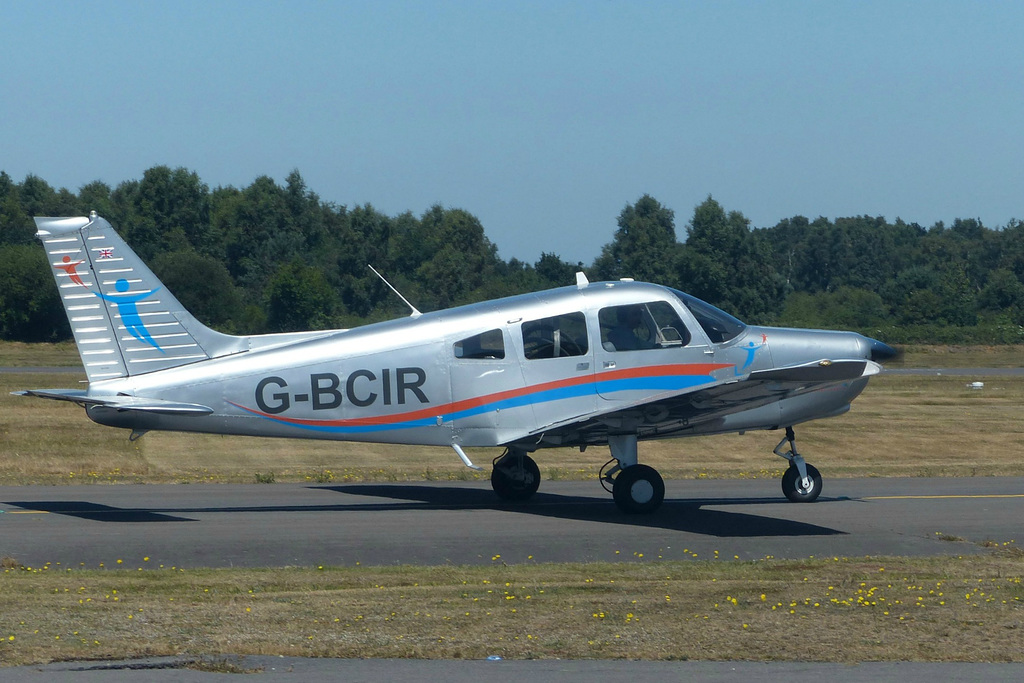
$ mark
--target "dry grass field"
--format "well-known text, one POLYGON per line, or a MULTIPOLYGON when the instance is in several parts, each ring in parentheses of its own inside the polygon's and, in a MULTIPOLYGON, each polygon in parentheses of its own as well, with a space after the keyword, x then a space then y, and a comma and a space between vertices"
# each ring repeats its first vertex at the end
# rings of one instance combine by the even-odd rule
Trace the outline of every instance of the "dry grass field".
POLYGON ((0 341, 0 367, 81 367, 81 361, 73 341, 68 341, 55 344, 30 344, 19 342, 0 341))
MULTIPOLYGON (((278 481, 377 481, 465 479, 490 475, 467 470, 450 449, 151 432, 132 444, 126 431, 94 425, 72 404, 9 395, 16 389, 76 386, 76 374, 0 374, 0 483, 252 482, 258 473, 278 481)), ((1024 474, 1024 422, 1019 418, 1024 400, 1024 377, 881 376, 874 379, 847 415, 796 427, 799 450, 827 476, 980 476, 1024 474), (966 385, 975 379, 985 382, 984 389, 971 389, 966 385)), ((771 453, 782 432, 750 432, 746 434, 676 439, 641 444, 641 459, 671 478, 779 477, 786 462, 771 453)), ((593 479, 608 456, 607 448, 589 448, 584 454, 574 449, 543 450, 535 455, 545 479, 593 479)), ((485 449, 469 452, 475 462, 486 466, 501 450, 485 449)))

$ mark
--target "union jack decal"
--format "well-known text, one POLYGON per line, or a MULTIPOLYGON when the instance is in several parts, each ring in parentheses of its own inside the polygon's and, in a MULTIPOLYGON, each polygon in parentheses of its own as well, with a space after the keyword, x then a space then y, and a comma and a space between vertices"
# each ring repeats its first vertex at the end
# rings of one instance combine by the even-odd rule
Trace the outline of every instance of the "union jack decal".
POLYGON ((102 260, 105 259, 109 259, 113 258, 113 248, 103 248, 98 250, 98 259, 102 260))

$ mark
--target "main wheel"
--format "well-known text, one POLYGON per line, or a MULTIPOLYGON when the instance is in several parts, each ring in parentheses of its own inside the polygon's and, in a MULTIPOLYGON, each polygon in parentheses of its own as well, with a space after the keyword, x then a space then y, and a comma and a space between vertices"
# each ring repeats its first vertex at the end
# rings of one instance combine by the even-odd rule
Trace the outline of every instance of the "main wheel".
POLYGON ((644 514, 654 512, 663 502, 665 489, 662 477, 654 468, 637 463, 620 471, 613 482, 613 498, 616 504, 623 512, 631 514, 644 514))
POLYGON ((802 487, 797 467, 791 465, 784 474, 781 482, 783 492, 791 502, 812 502, 818 498, 822 489, 822 477, 814 466, 807 464, 806 469, 810 484, 808 488, 802 487))
POLYGON ((496 462, 491 472, 491 483, 494 491, 502 500, 517 501, 526 500, 535 494, 539 487, 540 481, 540 471, 535 461, 527 455, 522 455, 522 468, 519 467, 519 456, 509 453, 496 462))

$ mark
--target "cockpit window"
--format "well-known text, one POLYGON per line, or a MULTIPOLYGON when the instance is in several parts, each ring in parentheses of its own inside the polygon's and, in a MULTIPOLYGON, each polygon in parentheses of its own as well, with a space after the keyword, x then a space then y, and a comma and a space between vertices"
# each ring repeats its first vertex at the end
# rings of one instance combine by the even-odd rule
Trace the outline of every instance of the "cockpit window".
POLYGON ((523 338, 524 353, 527 360, 587 355, 588 351, 588 341, 585 316, 581 311, 522 323, 521 327, 523 338))
POLYGON ((663 300, 644 303, 607 307, 600 310, 599 321, 603 348, 608 351, 620 351, 652 349, 685 346, 690 340, 690 334, 671 305, 663 300))
POLYGON ((671 290, 692 313, 712 343, 723 343, 733 339, 743 332, 746 327, 744 323, 725 312, 695 297, 677 290, 671 290))
POLYGON ((456 358, 465 359, 503 359, 505 354, 504 338, 501 329, 494 329, 454 343, 454 354, 456 358))

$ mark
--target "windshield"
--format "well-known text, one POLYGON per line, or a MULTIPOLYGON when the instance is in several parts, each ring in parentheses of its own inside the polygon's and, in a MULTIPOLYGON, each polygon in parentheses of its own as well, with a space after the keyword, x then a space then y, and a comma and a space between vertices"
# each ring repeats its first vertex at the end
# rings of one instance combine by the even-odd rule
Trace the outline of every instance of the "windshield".
POLYGON ((692 313, 709 338, 712 343, 723 343, 731 340, 738 336, 746 327, 744 323, 725 312, 699 299, 683 292, 674 289, 671 290, 692 313))

